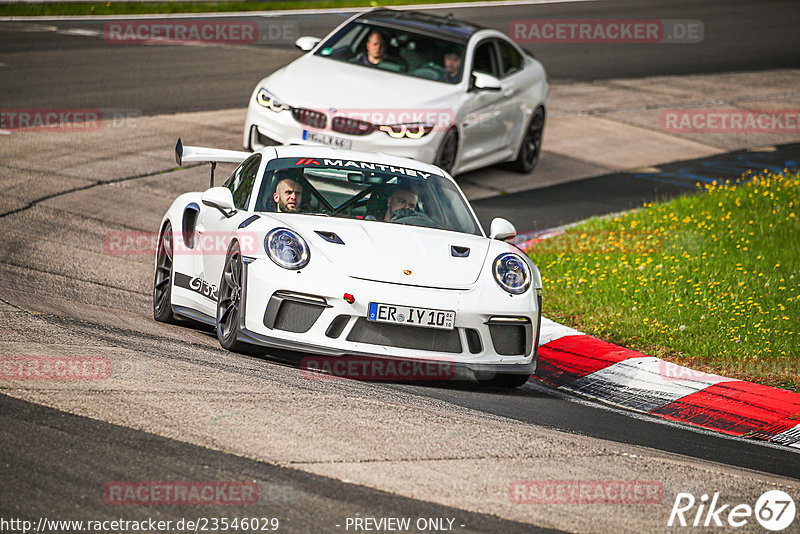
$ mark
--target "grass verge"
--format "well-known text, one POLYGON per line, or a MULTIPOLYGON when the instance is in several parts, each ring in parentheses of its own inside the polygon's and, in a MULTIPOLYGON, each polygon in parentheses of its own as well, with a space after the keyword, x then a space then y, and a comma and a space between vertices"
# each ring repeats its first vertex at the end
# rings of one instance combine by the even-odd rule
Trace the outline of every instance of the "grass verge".
MULTIPOLYGON (((186 2, 99 2, 42 3, 32 4, 22 3, 0 4, 0 16, 50 16, 73 15, 119 15, 142 14, 203 13, 228 12, 265 11, 295 9, 308 9, 362 7, 367 8, 381 6, 388 7, 404 5, 448 3, 454 0, 382 0, 378 3, 374 0, 334 0, 320 1, 311 0, 302 2, 294 1, 186 2)), ((460 0, 464 1, 478 1, 476 0, 460 0)))
POLYGON ((765 173, 757 175, 747 174, 735 183, 715 183, 705 187, 705 194, 683 197, 611 218, 593 218, 557 236, 535 243, 527 250, 542 272, 545 297, 545 313, 548 317, 608 341, 702 371, 800 391, 800 218, 797 213, 800 200, 800 174, 765 173))

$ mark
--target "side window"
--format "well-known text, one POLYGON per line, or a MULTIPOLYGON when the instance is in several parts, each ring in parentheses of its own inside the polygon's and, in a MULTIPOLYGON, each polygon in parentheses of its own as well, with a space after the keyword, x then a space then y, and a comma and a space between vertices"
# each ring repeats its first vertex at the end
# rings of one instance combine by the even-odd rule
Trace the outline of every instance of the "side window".
POLYGON ((504 78, 523 69, 523 57, 512 45, 502 40, 497 40, 500 55, 502 75, 499 77, 504 78))
POLYGON ((233 172, 224 185, 232 192, 235 206, 239 209, 246 209, 249 202, 256 179, 261 160, 261 154, 255 154, 246 160, 233 172))
POLYGON ((498 73, 496 67, 496 63, 493 42, 489 40, 479 44, 474 53, 472 71, 488 74, 497 77, 498 73))

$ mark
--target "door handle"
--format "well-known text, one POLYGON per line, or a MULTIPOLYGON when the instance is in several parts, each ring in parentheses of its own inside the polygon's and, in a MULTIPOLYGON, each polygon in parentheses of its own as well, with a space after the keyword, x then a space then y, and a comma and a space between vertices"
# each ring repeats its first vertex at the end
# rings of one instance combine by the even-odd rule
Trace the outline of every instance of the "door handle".
POLYGON ((503 91, 503 96, 506 97, 510 97, 514 95, 515 94, 515 90, 512 88, 510 88, 503 91))

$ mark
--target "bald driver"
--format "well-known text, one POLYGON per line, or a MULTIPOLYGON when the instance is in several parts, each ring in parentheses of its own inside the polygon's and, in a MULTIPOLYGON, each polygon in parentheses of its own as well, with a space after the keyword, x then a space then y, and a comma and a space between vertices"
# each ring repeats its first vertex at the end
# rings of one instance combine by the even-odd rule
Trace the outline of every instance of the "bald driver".
POLYGON ((302 198, 302 187, 300 183, 290 178, 287 178, 280 181, 277 186, 273 198, 277 205, 277 211, 283 213, 299 213, 300 209, 300 205, 302 198))

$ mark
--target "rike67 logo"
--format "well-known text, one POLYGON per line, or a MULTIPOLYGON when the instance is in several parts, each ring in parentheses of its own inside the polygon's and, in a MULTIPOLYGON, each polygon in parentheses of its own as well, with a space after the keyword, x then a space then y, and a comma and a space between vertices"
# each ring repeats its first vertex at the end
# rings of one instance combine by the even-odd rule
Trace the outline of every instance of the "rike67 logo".
POLYGON ((699 500, 689 493, 677 493, 667 525, 669 527, 731 527, 736 528, 746 526, 753 518, 765 529, 771 531, 783 531, 793 523, 796 513, 795 503, 790 495, 780 490, 771 490, 762 494, 757 500, 754 506, 743 503, 738 504, 726 503, 720 500, 720 493, 716 491, 710 499, 708 494, 702 494, 699 500))

